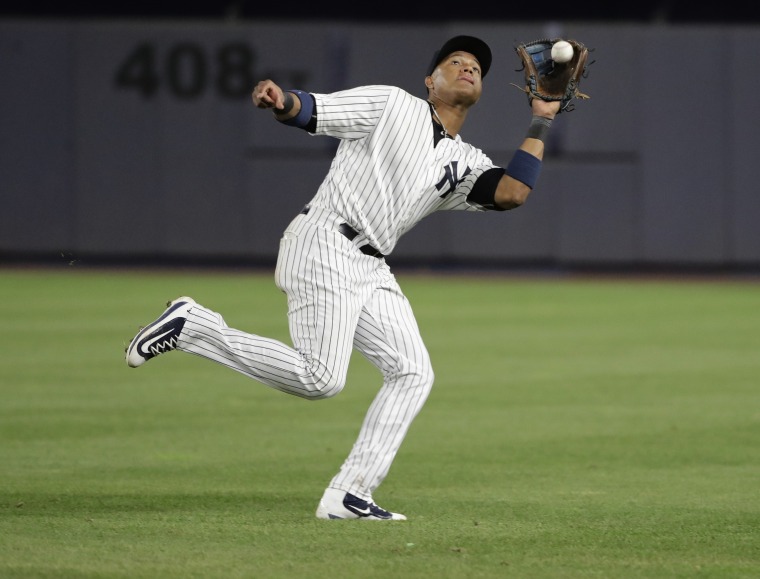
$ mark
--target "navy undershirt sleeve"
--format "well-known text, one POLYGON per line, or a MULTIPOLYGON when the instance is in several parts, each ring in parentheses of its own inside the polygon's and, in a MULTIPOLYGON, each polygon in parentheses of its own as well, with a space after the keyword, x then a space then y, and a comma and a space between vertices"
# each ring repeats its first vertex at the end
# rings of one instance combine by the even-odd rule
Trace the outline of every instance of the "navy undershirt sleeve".
POLYGON ((476 181, 472 190, 467 197, 468 201, 475 203, 489 210, 502 211, 507 210, 495 204, 495 193, 500 180, 504 175, 504 169, 496 167, 484 172, 476 181))

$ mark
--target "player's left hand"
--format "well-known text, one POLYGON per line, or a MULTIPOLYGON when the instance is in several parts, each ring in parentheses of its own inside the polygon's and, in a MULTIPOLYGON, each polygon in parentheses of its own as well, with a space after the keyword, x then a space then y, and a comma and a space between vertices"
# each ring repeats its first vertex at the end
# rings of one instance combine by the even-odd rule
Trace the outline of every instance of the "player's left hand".
POLYGON ((558 114, 561 104, 559 101, 544 101, 540 99, 533 99, 530 104, 532 109, 533 115, 544 117, 552 119, 558 114))
POLYGON ((579 91, 581 80, 586 77, 589 49, 582 43, 572 39, 565 40, 572 46, 572 57, 564 62, 556 61, 551 53, 559 39, 541 39, 519 45, 515 49, 523 67, 524 87, 517 86, 526 93, 531 104, 535 99, 560 102, 559 112, 570 111, 574 109, 574 101, 580 99, 588 99, 589 96, 579 91))

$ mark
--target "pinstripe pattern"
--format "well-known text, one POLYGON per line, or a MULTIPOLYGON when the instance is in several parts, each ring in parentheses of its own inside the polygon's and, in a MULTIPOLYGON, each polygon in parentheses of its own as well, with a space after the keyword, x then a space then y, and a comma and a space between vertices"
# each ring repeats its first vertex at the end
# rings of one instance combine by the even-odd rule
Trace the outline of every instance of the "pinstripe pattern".
POLYGON ((354 446, 328 487, 346 491, 368 501, 385 478, 411 424, 430 393, 435 376, 412 309, 383 258, 368 257, 357 249, 368 242, 386 255, 392 252, 399 238, 425 216, 437 210, 486 210, 466 199, 477 177, 495 166, 483 152, 462 141, 459 136, 434 144, 432 121, 427 102, 392 86, 370 86, 329 94, 314 94, 318 113, 315 134, 340 138, 338 150, 328 173, 312 201, 309 213, 296 215, 281 237, 274 282, 287 296, 291 345, 229 327, 221 315, 199 304, 190 309, 176 348, 212 360, 283 392, 315 401, 337 395, 345 385, 352 348, 360 352, 381 371, 383 384, 367 412, 354 446), (360 233, 352 242, 337 231, 344 221, 360 233))
POLYGON ((370 495, 384 479, 413 420, 422 407, 432 387, 434 376, 428 353, 421 337, 410 305, 395 282, 391 286, 374 293, 372 299, 365 307, 359 322, 354 343, 356 348, 381 371, 384 380, 382 387, 369 408, 354 447, 330 486, 351 492, 358 487, 365 487, 370 495))
POLYGON ((434 211, 450 209, 482 211, 483 207, 467 202, 466 197, 476 180, 483 172, 496 166, 482 151, 465 142, 458 136, 453 139, 443 139, 436 147, 432 147, 432 123, 428 102, 395 87, 374 85, 342 91, 328 95, 315 94, 318 114, 316 134, 333 136, 342 139, 327 176, 319 188, 311 204, 331 209, 363 235, 358 244, 369 243, 384 254, 389 255, 402 235, 422 219, 434 211), (458 177, 463 177, 467 168, 471 172, 459 182, 447 182, 445 168, 458 167, 458 177))

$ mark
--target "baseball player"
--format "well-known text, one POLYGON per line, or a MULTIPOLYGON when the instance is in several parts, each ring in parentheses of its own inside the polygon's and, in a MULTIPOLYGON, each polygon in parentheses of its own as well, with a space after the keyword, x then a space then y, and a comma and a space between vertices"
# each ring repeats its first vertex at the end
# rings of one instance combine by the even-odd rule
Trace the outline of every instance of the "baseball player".
POLYGON ((411 307, 385 260, 402 236, 425 216, 440 210, 501 211, 522 206, 535 184, 541 168, 545 139, 559 105, 535 99, 531 104, 533 115, 525 140, 504 169, 478 149, 462 140, 460 132, 470 108, 478 102, 493 57, 487 43, 472 36, 457 36, 446 41, 436 53, 424 77, 428 98, 419 98, 394 86, 363 86, 328 94, 283 89, 270 79, 258 82, 251 97, 257 108, 270 109, 278 122, 313 134, 333 137, 341 141, 328 172, 312 200, 288 225, 281 239, 274 282, 287 296, 291 345, 229 327, 221 315, 185 296, 173 300, 159 318, 142 329, 130 343, 125 354, 128 365, 136 368, 157 355, 176 349, 211 360, 282 392, 314 401, 337 395, 345 385, 352 347, 362 353, 382 373, 383 383, 365 417, 356 442, 319 501, 315 516, 321 519, 405 520, 405 516, 377 506, 372 495, 385 478, 413 420, 427 399, 435 378, 431 362, 411 307))

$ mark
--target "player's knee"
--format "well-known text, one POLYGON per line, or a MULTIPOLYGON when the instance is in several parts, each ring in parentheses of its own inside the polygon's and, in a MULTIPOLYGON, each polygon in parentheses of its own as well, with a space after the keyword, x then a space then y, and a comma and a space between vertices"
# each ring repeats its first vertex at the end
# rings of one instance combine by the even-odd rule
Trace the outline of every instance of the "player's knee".
POLYGON ((320 400, 334 397, 342 391, 346 382, 346 376, 338 376, 330 375, 323 377, 314 383, 314 387, 310 399, 315 400, 320 400))
POLYGON ((317 398, 315 398, 319 400, 331 398, 337 395, 342 391, 344 385, 327 385, 324 389, 320 390, 317 398))
POLYGON ((435 378, 434 371, 432 365, 428 359, 427 363, 420 366, 420 375, 423 382, 428 389, 432 388, 435 378))
POLYGON ((405 377, 404 381, 411 387, 418 388, 429 392, 431 390, 435 377, 432 365, 428 359, 416 362, 407 361, 396 375, 405 377))
POLYGON ((430 358, 426 356, 415 359, 403 359, 400 361, 398 370, 403 373, 414 375, 420 382, 431 383, 434 379, 434 372, 430 358))
POLYGON ((431 364, 428 364, 428 370, 426 375, 428 383, 432 387, 433 384, 435 379, 435 374, 431 364))
POLYGON ((300 388, 297 394, 309 400, 315 401, 334 397, 342 391, 345 385, 347 376, 347 369, 336 368, 317 359, 313 359, 309 367, 307 372, 300 377, 300 388))

